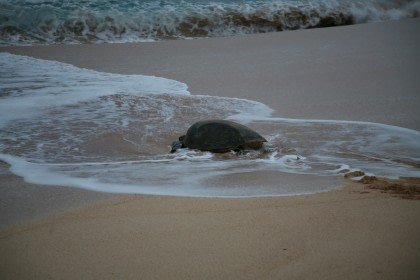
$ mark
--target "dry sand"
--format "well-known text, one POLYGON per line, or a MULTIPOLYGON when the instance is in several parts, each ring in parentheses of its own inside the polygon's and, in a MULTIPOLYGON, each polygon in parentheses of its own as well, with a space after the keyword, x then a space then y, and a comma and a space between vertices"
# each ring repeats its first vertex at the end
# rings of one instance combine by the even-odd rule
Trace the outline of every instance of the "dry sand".
MULTIPOLYGON (((353 183, 339 190, 307 196, 245 199, 204 199, 133 195, 129 196, 110 196, 72 189, 55 193, 52 188, 27 184, 8 173, 1 165, 0 182, 2 210, 6 200, 17 213, 30 202, 32 209, 42 209, 42 215, 26 210, 26 214, 12 214, 7 227, 0 232, 0 279, 420 279, 420 201, 406 199, 353 183), (69 204, 50 202, 59 198, 69 204)), ((263 102, 276 110, 275 115, 287 117, 376 121, 420 130, 419 59, 420 19, 401 21, 228 38, 136 44, 50 46, 1 49, 5 51, 73 63, 78 66, 119 73, 135 73, 173 78, 187 83, 192 93, 249 98, 263 102)))
POLYGON ((420 232, 419 201, 405 200, 375 191, 367 191, 357 185, 338 191, 309 196, 256 199, 212 199, 178 198, 151 196, 128 196, 101 203, 51 219, 0 233, 1 258, 0 267, 3 279, 418 279, 419 273, 420 248, 418 238, 420 232))

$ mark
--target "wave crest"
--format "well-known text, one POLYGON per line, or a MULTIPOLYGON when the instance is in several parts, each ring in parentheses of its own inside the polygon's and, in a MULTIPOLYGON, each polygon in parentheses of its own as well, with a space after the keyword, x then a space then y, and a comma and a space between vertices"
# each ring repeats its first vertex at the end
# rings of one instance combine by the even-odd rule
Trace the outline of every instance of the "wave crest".
POLYGON ((126 1, 120 2, 110 1, 63 1, 23 1, 9 0, 0 3, 0 31, 1 45, 103 42, 132 42, 165 39, 180 39, 202 37, 230 36, 240 34, 263 33, 267 32, 346 25, 367 22, 418 17, 420 13, 420 1, 412 0, 388 1, 384 0, 356 1, 351 0, 341 1, 328 0, 317 2, 282 0, 284 1, 229 1, 225 3, 221 1, 208 3, 199 1, 126 1))

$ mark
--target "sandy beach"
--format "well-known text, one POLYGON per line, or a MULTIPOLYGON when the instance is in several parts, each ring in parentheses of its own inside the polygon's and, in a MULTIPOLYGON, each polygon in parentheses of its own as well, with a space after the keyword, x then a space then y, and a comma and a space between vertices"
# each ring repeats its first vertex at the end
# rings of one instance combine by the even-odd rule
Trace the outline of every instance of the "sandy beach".
MULTIPOLYGON (((0 164, 1 215, 0 248, 0 278, 5 279, 320 279, 418 279, 420 275, 420 200, 403 198, 344 179, 340 189, 320 194, 285 197, 230 199, 105 194, 70 188, 31 185, 10 173, 6 164, 0 164)), ((186 83, 191 93, 252 99, 268 105, 275 110, 272 115, 291 118, 346 120, 376 122, 420 130, 420 83, 418 78, 420 51, 419 18, 341 27, 210 39, 124 44, 60 45, 22 47, 4 47, 1 51, 70 63, 79 67, 114 73, 154 75, 173 79, 186 83)))

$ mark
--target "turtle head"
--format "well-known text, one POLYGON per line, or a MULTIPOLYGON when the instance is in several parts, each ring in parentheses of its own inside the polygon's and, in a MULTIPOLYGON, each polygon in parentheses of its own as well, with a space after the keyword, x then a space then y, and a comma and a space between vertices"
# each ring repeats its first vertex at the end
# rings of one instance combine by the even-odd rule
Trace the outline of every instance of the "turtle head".
POLYGON ((171 145, 171 149, 170 153, 174 153, 175 152, 179 149, 182 148, 182 145, 180 141, 176 140, 177 141, 173 141, 171 145))
POLYGON ((171 147, 171 151, 169 152, 173 153, 177 151, 178 149, 183 148, 185 147, 183 143, 183 141, 185 137, 185 135, 183 135, 179 137, 179 140, 176 140, 172 142, 171 147))
POLYGON ((187 135, 182 135, 179 137, 179 141, 182 145, 183 148, 184 146, 184 140, 186 136, 187 135))

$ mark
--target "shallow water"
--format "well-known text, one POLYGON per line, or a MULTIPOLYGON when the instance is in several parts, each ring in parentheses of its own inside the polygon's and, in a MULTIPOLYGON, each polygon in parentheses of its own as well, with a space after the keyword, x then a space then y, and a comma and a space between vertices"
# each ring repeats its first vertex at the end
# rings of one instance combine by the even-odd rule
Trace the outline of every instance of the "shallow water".
POLYGON ((186 84, 172 80, 150 76, 109 74, 78 68, 67 64, 8 54, 0 52, 0 159, 10 164, 13 172, 31 183, 70 186, 107 192, 197 196, 221 196, 228 197, 290 195, 326 191, 340 185, 344 172, 362 170, 369 174, 394 178, 401 176, 420 176, 420 132, 398 127, 380 124, 359 122, 316 120, 301 120, 271 117, 271 109, 265 105, 251 100, 195 95, 190 95, 186 84), (210 119, 231 119, 247 125, 256 130, 268 140, 262 150, 237 153, 215 154, 184 149, 172 154, 168 153, 170 143, 186 131, 189 126, 197 120, 210 119))

